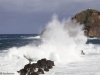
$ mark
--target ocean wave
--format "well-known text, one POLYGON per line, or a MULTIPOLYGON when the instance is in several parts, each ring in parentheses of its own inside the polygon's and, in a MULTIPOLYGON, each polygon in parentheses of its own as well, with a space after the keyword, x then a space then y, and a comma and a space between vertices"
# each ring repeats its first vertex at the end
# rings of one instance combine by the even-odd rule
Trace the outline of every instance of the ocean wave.
MULTIPOLYGON (((67 64, 80 61, 84 59, 83 58, 81 54, 82 49, 86 54, 88 54, 93 52, 95 53, 98 49, 98 53, 100 47, 97 47, 92 44, 87 45, 86 43, 87 39, 87 37, 85 37, 83 32, 82 30, 82 26, 75 22, 72 22, 66 23, 66 21, 61 22, 55 17, 53 17, 53 20, 47 24, 49 25, 46 27, 50 29, 49 30, 44 32, 43 37, 47 39, 43 39, 41 38, 43 42, 39 45, 38 46, 34 46, 29 44, 21 47, 15 47, 9 48, 9 50, 5 53, 3 57, 0 57, 0 71, 7 72, 15 72, 17 75, 16 71, 19 70, 24 67, 24 65, 28 63, 28 59, 27 61, 25 57, 24 59, 24 55, 28 57, 26 58, 30 58, 34 60, 33 63, 35 60, 35 62, 40 59, 44 58, 52 60, 55 62, 55 65, 60 64, 66 65, 67 64)), ((37 37, 23 37, 26 39, 40 39, 40 36, 35 36, 37 37)))
POLYGON ((36 37, 30 36, 32 37, 24 37, 24 39, 40 39, 40 36, 34 36, 36 37))

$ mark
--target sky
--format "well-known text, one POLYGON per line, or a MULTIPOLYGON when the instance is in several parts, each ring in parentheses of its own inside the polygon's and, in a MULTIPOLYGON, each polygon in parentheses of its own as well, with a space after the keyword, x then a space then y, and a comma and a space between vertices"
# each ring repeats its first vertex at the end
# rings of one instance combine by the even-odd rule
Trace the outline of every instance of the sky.
POLYGON ((0 0, 0 34, 40 34, 42 30, 46 27, 47 23, 51 20, 52 16, 55 14, 57 15, 59 20, 61 21, 61 20, 70 18, 74 16, 75 14, 80 12, 89 8, 99 10, 100 12, 100 0, 0 0))

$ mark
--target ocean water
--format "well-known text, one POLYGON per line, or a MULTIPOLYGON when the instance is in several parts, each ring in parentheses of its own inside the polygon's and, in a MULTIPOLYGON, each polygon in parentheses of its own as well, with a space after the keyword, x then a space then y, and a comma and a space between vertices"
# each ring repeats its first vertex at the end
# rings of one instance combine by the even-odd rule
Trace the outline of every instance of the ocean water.
POLYGON ((99 66, 100 58, 100 45, 99 39, 95 38, 89 38, 85 36, 84 37, 83 25, 79 25, 81 24, 74 22, 76 21, 69 21, 65 20, 59 21, 56 15, 54 15, 51 21, 46 25, 46 29, 47 29, 41 36, 37 34, 24 34, 4 35, 0 35, 0 71, 4 73, 14 73, 14 75, 20 75, 16 72, 19 70, 23 68, 26 63, 27 65, 28 61, 25 57, 24 59, 24 55, 28 58, 34 59, 33 60, 33 62, 35 62, 40 59, 45 58, 54 61, 55 65, 55 67, 48 72, 45 72, 45 75, 100 75, 100 64, 99 66), (81 51, 83 50, 85 54, 86 55, 81 55, 81 51))
POLYGON ((35 42, 33 43, 38 44, 38 41, 37 40, 41 41, 37 38, 39 38, 39 35, 37 34, 0 34, 0 50, 5 50, 6 49, 7 51, 8 48, 15 47, 19 47, 24 46, 32 42, 32 43, 35 42))

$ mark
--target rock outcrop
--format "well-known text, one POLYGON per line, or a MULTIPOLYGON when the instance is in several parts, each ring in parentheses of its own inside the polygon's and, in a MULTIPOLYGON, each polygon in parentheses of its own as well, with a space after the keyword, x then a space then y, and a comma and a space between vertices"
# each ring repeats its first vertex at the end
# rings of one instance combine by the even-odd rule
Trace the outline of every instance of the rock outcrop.
POLYGON ((84 23, 84 29, 85 31, 84 32, 86 36, 91 37, 100 37, 100 12, 96 10, 92 9, 88 9, 86 10, 81 12, 75 15, 72 19, 72 20, 76 20, 78 22, 83 25, 84 23))
MULTIPOLYGON (((77 20, 75 21, 81 24, 79 25, 84 25, 84 34, 89 37, 99 37, 100 39, 100 11, 99 11, 92 9, 88 8, 90 9, 88 9, 76 14, 73 18, 72 16, 72 20, 77 20)), ((49 28, 48 30, 47 28, 43 30, 40 35, 42 37, 46 32, 47 31, 48 33, 49 28)))
POLYGON ((30 64, 26 64, 23 68, 18 71, 17 72, 21 75, 35 75, 44 74, 44 70, 46 72, 50 71, 48 70, 53 68, 54 65, 55 67, 54 62, 55 61, 48 60, 44 58, 45 59, 38 60, 37 63, 32 63, 32 65, 28 59, 29 63, 30 64))

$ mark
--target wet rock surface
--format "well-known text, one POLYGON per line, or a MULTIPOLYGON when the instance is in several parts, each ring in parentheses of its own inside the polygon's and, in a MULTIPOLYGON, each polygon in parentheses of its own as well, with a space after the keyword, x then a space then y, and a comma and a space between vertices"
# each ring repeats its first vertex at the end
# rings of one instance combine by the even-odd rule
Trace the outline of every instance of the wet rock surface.
POLYGON ((21 75, 35 75, 44 74, 44 71, 48 72, 49 70, 53 68, 54 65, 55 67, 54 62, 55 61, 48 60, 44 58, 45 59, 38 60, 37 63, 34 63, 30 64, 32 63, 27 64, 21 69, 18 71, 17 72, 21 75))

